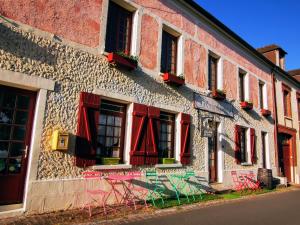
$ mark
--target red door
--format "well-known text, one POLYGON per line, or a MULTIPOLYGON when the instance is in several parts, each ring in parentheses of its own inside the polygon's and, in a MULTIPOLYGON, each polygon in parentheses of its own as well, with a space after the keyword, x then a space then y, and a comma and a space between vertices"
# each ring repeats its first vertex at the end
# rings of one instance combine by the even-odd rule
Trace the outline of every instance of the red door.
POLYGON ((283 154, 284 170, 284 174, 287 178, 288 182, 291 182, 292 180, 291 172, 292 160, 291 148, 290 144, 284 144, 282 148, 283 150, 283 154))
POLYGON ((0 85, 0 205, 21 203, 23 199, 25 180, 26 175, 31 134, 35 101, 35 93, 28 91, 12 88, 0 85))

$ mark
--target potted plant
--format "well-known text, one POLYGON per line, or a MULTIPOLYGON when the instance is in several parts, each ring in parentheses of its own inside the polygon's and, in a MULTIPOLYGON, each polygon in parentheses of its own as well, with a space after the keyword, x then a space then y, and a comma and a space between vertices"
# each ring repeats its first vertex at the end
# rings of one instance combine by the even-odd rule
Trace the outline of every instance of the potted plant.
POLYGON ((271 115, 271 111, 267 109, 261 109, 261 112, 263 116, 267 117, 271 115))
POLYGON ((165 164, 174 164, 175 162, 175 158, 161 158, 160 161, 160 163, 165 164))
POLYGON ((137 68, 138 61, 138 57, 136 56, 130 56, 126 54, 123 52, 111 52, 113 53, 109 53, 107 57, 109 63, 112 64, 123 67, 129 70, 133 70, 137 68))
POLYGON ((253 103, 250 101, 242 101, 240 104, 242 109, 247 110, 252 110, 253 108, 253 103))
POLYGON ((216 89, 212 91, 212 97, 217 100, 224 100, 226 97, 226 92, 222 90, 218 89, 216 89))
POLYGON ((115 165, 119 164, 120 158, 112 157, 101 157, 101 164, 104 165, 115 165))
POLYGON ((165 83, 177 86, 180 86, 184 84, 185 82, 184 76, 185 75, 181 74, 177 76, 172 74, 168 72, 167 72, 163 74, 163 79, 165 83))

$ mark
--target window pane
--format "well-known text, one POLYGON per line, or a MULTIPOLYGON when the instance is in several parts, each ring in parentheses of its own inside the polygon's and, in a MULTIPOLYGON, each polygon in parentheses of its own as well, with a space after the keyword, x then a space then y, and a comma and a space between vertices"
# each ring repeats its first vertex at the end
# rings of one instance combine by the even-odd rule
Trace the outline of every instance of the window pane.
POLYGON ((107 119, 106 115, 103 114, 102 116, 102 114, 98 117, 101 117, 99 119, 99 123, 103 125, 107 124, 106 123, 106 119, 107 119))
POLYGON ((102 125, 98 126, 98 135, 104 136, 105 135, 105 131, 106 127, 104 126, 100 126, 102 125))
POLYGON ((11 126, 5 125, 1 125, 0 123, 0 140, 9 140, 10 138, 11 126))
POLYGON ((11 93, 3 93, 4 97, 3 95, 2 105, 0 102, 1 105, 0 106, 4 107, 13 108, 15 107, 16 95, 11 93))
POLYGON ((7 167, 6 163, 6 159, 0 158, 0 174, 6 173, 5 172, 7 167))
POLYGON ((121 128, 115 127, 114 130, 114 135, 115 137, 119 137, 121 133, 121 128))
POLYGON ((19 173, 20 173, 21 169, 21 158, 17 158, 19 159, 9 159, 8 170, 8 172, 12 174, 19 173))
POLYGON ((108 136, 112 137, 113 135, 113 127, 108 127, 110 126, 106 127, 106 136, 108 136))
POLYGON ((107 125, 113 125, 114 123, 114 117, 112 116, 108 116, 107 119, 107 125))
POLYGON ((115 117, 115 126, 121 126, 122 119, 119 117, 115 117))
POLYGON ((5 123, 9 124, 12 123, 13 119, 13 110, 3 109, 4 110, 0 110, 0 123, 5 123))
POLYGON ((113 138, 106 137, 106 147, 111 147, 113 142, 113 138))
POLYGON ((20 156, 20 157, 22 156, 25 149, 25 147, 23 143, 11 143, 10 148, 10 157, 16 157, 20 156))
POLYGON ((24 96, 20 95, 18 96, 17 97, 17 108, 20 109, 25 109, 23 110, 29 109, 30 99, 30 97, 28 96, 24 96))
POLYGON ((8 142, 0 142, 0 158, 7 158, 8 156, 8 145, 9 147, 8 142))
POLYGON ((21 127, 14 127, 13 130, 13 134, 12 139, 15 140, 24 140, 25 136, 26 130, 24 126, 19 126, 21 127))
POLYGON ((16 111, 15 122, 15 124, 21 125, 25 125, 27 123, 28 117, 28 112, 22 111, 16 111))

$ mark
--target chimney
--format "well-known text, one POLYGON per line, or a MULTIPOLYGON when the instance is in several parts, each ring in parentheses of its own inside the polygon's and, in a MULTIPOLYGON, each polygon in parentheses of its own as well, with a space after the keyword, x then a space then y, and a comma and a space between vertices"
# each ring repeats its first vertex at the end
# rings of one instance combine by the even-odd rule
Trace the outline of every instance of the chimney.
POLYGON ((285 70, 285 55, 287 54, 280 46, 273 44, 260 48, 258 48, 257 51, 264 55, 267 58, 276 65, 285 70))

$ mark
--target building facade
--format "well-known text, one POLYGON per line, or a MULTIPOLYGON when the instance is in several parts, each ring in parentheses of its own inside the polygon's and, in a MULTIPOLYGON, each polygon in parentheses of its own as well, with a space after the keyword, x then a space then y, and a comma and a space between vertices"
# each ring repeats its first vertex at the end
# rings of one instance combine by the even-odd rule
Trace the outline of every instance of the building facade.
POLYGON ((231 186, 231 171, 257 171, 261 166, 272 170, 277 174, 274 146, 274 112, 272 84, 273 64, 203 9, 192 1, 126 0, 114 0, 64 1, 60 5, 55 1, 25 3, 21 1, 0 1, 0 116, 0 150, 1 214, 38 213, 77 207, 75 197, 83 188, 81 173, 85 170, 144 170, 148 168, 158 168, 163 173, 180 172, 186 169, 193 169, 209 183, 221 183, 231 186), (52 151, 53 132, 58 131, 68 134, 68 150, 52 151), (104 165, 116 160, 118 165, 104 165), (114 64, 125 64, 125 69, 114 64), (139 58, 136 69, 135 57, 139 58), (167 165, 164 160, 173 162, 167 165))

